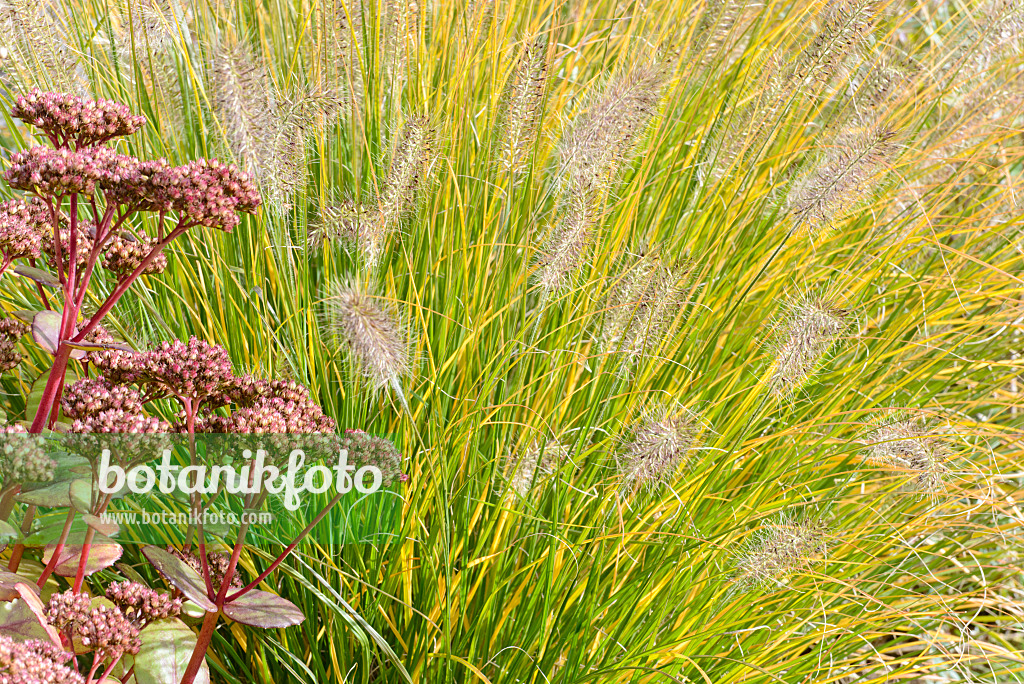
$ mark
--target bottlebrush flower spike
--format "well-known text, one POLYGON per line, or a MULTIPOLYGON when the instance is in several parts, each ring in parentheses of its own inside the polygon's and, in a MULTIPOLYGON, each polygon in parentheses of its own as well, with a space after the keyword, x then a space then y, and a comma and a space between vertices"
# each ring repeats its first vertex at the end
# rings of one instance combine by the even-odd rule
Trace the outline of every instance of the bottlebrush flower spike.
POLYGON ((248 172, 253 175, 268 192, 268 199, 276 203, 285 203, 290 195, 302 186, 305 178, 305 158, 301 139, 296 139, 297 130, 283 113, 280 98, 275 90, 265 62, 242 42, 224 42, 214 53, 211 64, 211 86, 214 109, 223 127, 228 147, 248 172))
POLYGON ((557 440, 533 440, 526 449, 509 459, 509 468, 510 474, 508 478, 510 489, 520 496, 525 498, 533 487, 545 477, 553 473, 559 465, 567 460, 570 454, 570 447, 557 440))
POLYGON ((811 519, 796 520, 783 516, 776 522, 771 523, 755 534, 736 558, 736 572, 734 579, 741 590, 762 589, 786 585, 796 573, 804 571, 823 560, 827 554, 828 529, 823 522, 811 519))
POLYGON ((668 63, 653 62, 648 64, 635 65, 612 80, 595 100, 573 123, 560 142, 558 148, 563 186, 581 186, 600 185, 611 182, 619 168, 632 160, 642 139, 656 116, 671 75, 668 63))
POLYGON ((354 280, 333 282, 328 290, 327 305, 329 326, 338 339, 344 344, 356 366, 378 389, 389 386, 394 390, 404 405, 405 399, 401 389, 401 378, 412 371, 411 354, 404 330, 397 317, 383 299, 374 295, 362 281, 354 280))
POLYGON ((586 260, 602 210, 603 190, 592 185, 577 185, 570 188, 564 200, 560 213, 562 217, 541 248, 537 261, 538 267, 535 278, 546 296, 571 287, 574 278, 586 260))
POLYGON ((547 77, 547 47, 545 41, 538 38, 526 45, 509 79, 504 96, 504 109, 500 124, 503 138, 500 162, 514 174, 524 174, 528 165, 528 157, 535 143, 545 92, 547 77))
POLYGON ((371 228, 375 219, 374 214, 361 205, 357 205, 353 200, 349 199, 337 204, 325 204, 320 206, 316 216, 310 218, 307 247, 312 248, 319 247, 326 242, 340 241, 354 245, 359 245, 359 235, 364 235, 367 228, 371 228))
POLYGON ((841 339, 848 327, 849 312, 829 298, 808 295, 788 303, 784 318, 774 323, 770 345, 774 358, 768 380, 770 391, 778 398, 788 398, 801 388, 812 376, 829 350, 841 339))
POLYGON ((879 6, 876 0, 833 0, 826 5, 819 19, 820 27, 812 42, 802 51, 794 67, 797 78, 813 80, 825 84, 840 73, 847 62, 868 36, 873 27, 879 6))
POLYGON ((685 303, 685 288, 690 267, 686 261, 674 263, 666 262, 656 254, 638 256, 625 267, 608 295, 605 318, 602 328, 602 341, 605 351, 623 353, 627 361, 634 361, 653 351, 670 336, 674 324, 685 303))
POLYGON ((399 229, 402 221, 413 212, 421 189, 427 180, 436 156, 436 134, 425 117, 411 117, 404 124, 398 137, 392 156, 388 174, 375 201, 376 209, 371 221, 359 225, 361 229, 357 238, 359 250, 363 255, 368 268, 373 269, 379 262, 386 248, 390 235, 399 229))
POLYGON ((699 448, 702 426, 699 416, 690 410, 676 403, 664 403, 648 408, 637 423, 632 426, 617 455, 619 471, 629 489, 653 488, 670 483, 682 467, 686 465, 692 453, 699 448))
POLYGON ((948 463, 952 454, 947 444, 936 432, 935 427, 922 418, 916 418, 906 414, 899 414, 883 422, 870 432, 865 441, 868 460, 908 475, 908 488, 925 493, 937 493, 945 490, 945 481, 949 472, 948 463))
POLYGON ((788 209, 793 215, 797 225, 815 234, 831 226, 870 194, 896 156, 898 148, 894 141, 895 133, 888 128, 871 126, 867 128, 854 128, 839 135, 832 146, 822 153, 809 172, 796 180, 788 198, 788 209))

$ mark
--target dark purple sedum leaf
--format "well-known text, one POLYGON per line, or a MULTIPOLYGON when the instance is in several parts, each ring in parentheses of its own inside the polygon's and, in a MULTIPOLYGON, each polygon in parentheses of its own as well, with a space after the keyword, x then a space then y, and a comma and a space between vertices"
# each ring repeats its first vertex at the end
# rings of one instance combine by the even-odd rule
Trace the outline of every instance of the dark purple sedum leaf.
POLYGON ((167 581, 180 591, 189 599, 207 611, 212 612, 216 611, 218 607, 207 597, 204 580, 194 569, 178 558, 166 551, 154 546, 143 547, 143 553, 146 557, 167 581))
POLYGON ((60 282, 55 275, 46 271, 23 264, 17 264, 12 271, 17 274, 30 279, 39 284, 47 287, 56 288, 60 287, 60 282))
POLYGON ((249 625, 266 629, 275 628, 283 628, 297 625, 304 621, 305 617, 299 608, 280 596, 268 592, 253 590, 227 604, 222 608, 226 616, 238 622, 249 625))

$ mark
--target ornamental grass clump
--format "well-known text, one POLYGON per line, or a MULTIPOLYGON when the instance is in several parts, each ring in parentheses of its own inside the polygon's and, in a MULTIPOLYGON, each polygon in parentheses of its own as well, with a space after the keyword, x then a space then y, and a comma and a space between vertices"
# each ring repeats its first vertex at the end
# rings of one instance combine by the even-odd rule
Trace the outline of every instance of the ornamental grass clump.
MULTIPOLYGON (((123 655, 104 684, 212 682, 548 682, 566 684, 673 681, 717 684, 1020 681, 1024 634, 1020 622, 1021 178, 1024 167, 1020 1, 620 2, 293 0, 0 1, 1 78, 9 101, 36 88, 122 102, 150 122, 131 135, 76 147, 52 162, 82 168, 166 155, 171 166, 213 151, 244 169, 266 203, 231 234, 192 229, 143 264, 176 223, 174 210, 115 215, 98 257, 91 202, 79 192, 77 231, 67 195, 55 217, 42 200, 13 189, 0 219, 0 300, 10 324, 0 356, 21 361, 0 377, 0 419, 30 427, 50 372, 45 305, 63 319, 61 273, 92 271, 90 289, 67 326, 76 338, 123 279, 138 278, 73 348, 48 420, 58 432, 4 436, 50 440, 44 461, 9 459, 45 479, 4 495, 0 580, 0 628, 46 639, 48 597, 70 590, 139 622, 119 586, 132 581, 182 607, 139 628, 140 653, 123 655), (190 436, 203 463, 224 443, 267 452, 280 445, 326 443, 391 475, 390 509, 361 494, 327 509, 336 492, 307 490, 294 510, 286 495, 95 497, 67 481, 103 462, 57 454, 69 444, 125 443, 109 463, 125 467, 166 437, 178 466, 191 463, 190 436), (139 524, 120 514, 161 510, 274 514, 252 523, 139 524), (89 432, 150 425, 174 434, 89 432), (274 430, 327 430, 327 418, 352 431, 272 434, 274 430)), ((117 185, 90 171, 47 180, 46 191, 91 190, 101 218, 109 202, 134 202, 135 174, 117 185)), ((30 123, 8 120, 10 156, 49 139, 30 123)), ((95 660, 92 652, 58 660, 84 681, 95 660)), ((305 469, 345 467, 338 451, 305 469)))

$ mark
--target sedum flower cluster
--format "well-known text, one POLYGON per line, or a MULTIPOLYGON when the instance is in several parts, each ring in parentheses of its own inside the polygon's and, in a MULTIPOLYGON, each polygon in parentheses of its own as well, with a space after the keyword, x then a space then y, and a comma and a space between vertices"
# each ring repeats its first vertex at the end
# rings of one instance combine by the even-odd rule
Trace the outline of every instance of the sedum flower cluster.
POLYGON ((4 684, 84 684, 84 677, 67 664, 72 655, 50 643, 35 639, 19 642, 6 635, 0 635, 0 681, 4 684))

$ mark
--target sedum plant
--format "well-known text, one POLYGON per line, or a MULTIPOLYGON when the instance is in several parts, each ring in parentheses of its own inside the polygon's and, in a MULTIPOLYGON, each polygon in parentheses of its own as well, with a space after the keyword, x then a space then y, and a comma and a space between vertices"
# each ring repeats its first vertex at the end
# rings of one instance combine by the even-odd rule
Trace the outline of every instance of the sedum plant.
MULTIPOLYGON (((110 569, 123 555, 123 547, 111 538, 121 530, 103 515, 125 486, 108 493, 99 482, 109 460, 125 472, 170 445, 171 434, 186 438, 192 466, 197 466, 196 435, 248 435, 252 448, 301 446, 288 435, 321 435, 316 447, 328 455, 340 448, 385 472, 389 480, 400 476, 400 457, 389 441, 355 430, 334 438, 336 424, 298 383, 235 374, 226 348, 197 340, 166 342, 140 352, 117 342, 100 322, 143 274, 158 274, 169 265, 163 249, 194 227, 229 231, 240 223, 239 213, 254 213, 262 202, 253 180, 234 166, 204 159, 179 166, 119 154, 111 143, 140 129, 146 121, 119 103, 35 90, 17 99, 10 113, 39 131, 49 144, 14 153, 4 179, 26 196, 2 204, 0 248, 5 256, 0 268, 35 282, 43 309, 18 315, 31 323, 32 338, 51 357, 49 372, 33 418, 2 428, 2 532, 12 531, 7 571, 0 573, 0 588, 17 609, 0 617, 0 627, 18 638, 41 634, 42 639, 0 643, 0 680, 19 684, 108 682, 112 679, 189 683, 210 680, 206 656, 220 616, 265 629, 301 624, 305 617, 295 605, 271 592, 257 589, 342 498, 341 490, 251 583, 242 582, 239 565, 250 523, 239 524, 229 555, 208 552, 202 521, 194 524, 184 550, 146 545, 141 551, 170 591, 162 593, 135 579, 108 582, 102 599, 90 594, 86 578, 110 569), (58 537, 32 533, 35 509, 68 509, 58 537), (96 296, 99 306, 82 316, 97 267, 113 273, 113 290, 96 296), (204 616, 198 637, 180 620, 184 601, 197 607, 204 616), (41 551, 42 566, 32 581, 18 573, 26 552, 41 551), (70 589, 51 593, 44 607, 39 595, 58 577, 66 578, 70 589), (20 532, 6 522, 16 502, 25 504, 20 532), (159 418, 160 402, 172 402, 174 421, 159 418), (174 654, 186 644, 191 654, 183 661, 174 654), (148 232, 142 213, 156 215, 148 232)), ((30 326, 9 318, 0 325, 6 370, 22 362, 14 343, 30 326)), ((260 510, 271 494, 255 468, 247 468, 243 509, 260 510)), ((194 489, 189 508, 198 522, 224 488, 212 492, 194 489)))

